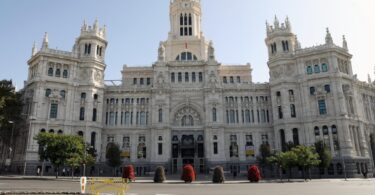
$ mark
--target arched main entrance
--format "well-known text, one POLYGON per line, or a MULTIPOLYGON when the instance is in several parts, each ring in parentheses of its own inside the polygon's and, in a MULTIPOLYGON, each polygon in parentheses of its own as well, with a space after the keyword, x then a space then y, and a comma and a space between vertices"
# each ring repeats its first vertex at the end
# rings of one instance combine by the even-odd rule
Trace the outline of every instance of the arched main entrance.
POLYGON ((185 132, 187 131, 173 131, 172 134, 172 173, 176 173, 180 172, 183 166, 187 164, 193 165, 196 171, 200 173, 205 173, 206 169, 205 163, 204 140, 204 131, 185 132))

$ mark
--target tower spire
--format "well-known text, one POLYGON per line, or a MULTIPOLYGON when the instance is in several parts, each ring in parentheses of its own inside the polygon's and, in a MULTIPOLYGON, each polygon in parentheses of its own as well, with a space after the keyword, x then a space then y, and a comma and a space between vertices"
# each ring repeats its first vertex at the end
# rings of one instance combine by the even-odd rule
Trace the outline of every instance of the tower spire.
POLYGON ((38 52, 37 49, 35 41, 34 41, 32 49, 32 56, 33 56, 38 52))
POLYGON ((275 14, 274 27, 276 29, 280 28, 279 27, 279 23, 280 24, 278 19, 276 15, 275 14))
POLYGON ((345 35, 343 35, 343 43, 342 47, 346 50, 348 50, 348 46, 345 35))
POLYGON ((45 32, 42 45, 42 49, 47 49, 48 47, 49 40, 48 39, 48 34, 49 33, 45 32))
POLYGON ((332 45, 333 44, 333 40, 328 27, 326 29, 326 36, 325 41, 326 45, 332 45))

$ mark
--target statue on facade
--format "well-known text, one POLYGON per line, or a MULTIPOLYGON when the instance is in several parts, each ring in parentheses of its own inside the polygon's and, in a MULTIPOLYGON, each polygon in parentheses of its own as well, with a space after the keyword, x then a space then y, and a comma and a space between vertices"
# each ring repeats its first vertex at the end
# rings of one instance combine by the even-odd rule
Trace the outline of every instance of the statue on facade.
POLYGON ((161 61, 165 61, 165 47, 163 43, 164 42, 160 42, 159 48, 158 51, 158 60, 161 61))

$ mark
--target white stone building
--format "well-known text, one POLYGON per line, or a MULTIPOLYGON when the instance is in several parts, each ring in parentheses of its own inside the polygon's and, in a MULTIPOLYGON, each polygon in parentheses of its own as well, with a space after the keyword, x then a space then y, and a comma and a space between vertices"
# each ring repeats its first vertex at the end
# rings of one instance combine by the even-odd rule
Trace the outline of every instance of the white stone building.
POLYGON ((123 164, 134 164, 139 175, 152 171, 155 166, 164 165, 170 173, 178 173, 184 163, 193 163, 198 172, 204 173, 216 165, 224 165, 228 171, 245 170, 246 166, 255 163, 261 143, 268 143, 273 150, 282 150, 288 141, 296 144, 313 145, 317 140, 322 140, 330 146, 334 161, 325 174, 329 176, 343 175, 344 168, 348 176, 359 176, 362 170, 368 170, 371 174, 374 167, 373 159, 375 119, 375 85, 370 81, 366 83, 357 80, 352 71, 351 56, 344 38, 342 47, 335 45, 328 30, 325 44, 302 49, 288 19, 280 24, 277 18, 272 26, 267 24, 267 36, 265 40, 269 54, 270 83, 257 84, 252 81, 252 69, 250 64, 230 66, 216 61, 213 43, 207 40, 201 30, 201 22, 202 12, 199 0, 172 0, 170 4, 171 30, 166 41, 160 42, 157 61, 148 67, 123 67, 121 81, 104 81, 106 42, 106 27, 100 28, 97 22, 92 26, 84 24, 81 29, 81 33, 70 52, 56 50, 48 48, 48 38, 46 34, 39 52, 34 46, 29 65, 29 76, 24 89, 25 95, 26 111, 29 115, 29 131, 26 154, 19 158, 19 163, 28 162, 27 173, 34 173, 37 166, 42 165, 38 160, 38 146, 33 137, 41 131, 56 133, 80 135, 98 151, 96 172, 100 169, 105 171, 105 158, 106 148, 109 143, 116 143, 122 151, 123 164))

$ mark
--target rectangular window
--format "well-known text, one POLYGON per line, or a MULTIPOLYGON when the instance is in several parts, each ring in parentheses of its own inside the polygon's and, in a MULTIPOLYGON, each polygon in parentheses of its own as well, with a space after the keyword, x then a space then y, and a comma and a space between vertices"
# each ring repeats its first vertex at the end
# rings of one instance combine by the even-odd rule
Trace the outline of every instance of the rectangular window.
POLYGON ((324 115, 327 114, 326 104, 325 100, 318 100, 319 111, 320 115, 324 115))
POLYGON ((185 72, 185 82, 189 82, 189 73, 187 72, 185 72))
POLYGON ((192 74, 192 82, 196 82, 196 75, 194 71, 192 74))
POLYGON ((241 77, 239 76, 237 76, 237 83, 241 83, 241 77))
POLYGON ((133 85, 137 85, 137 78, 134 78, 133 81, 133 85))
POLYGON ((219 143, 215 142, 213 144, 213 154, 218 154, 218 144, 219 143))
POLYGON ((151 83, 151 78, 147 78, 147 85, 150 85, 151 83))
POLYGON ((144 78, 140 78, 140 85, 144 85, 144 78))
POLYGON ((50 113, 50 118, 56 119, 57 118, 58 108, 58 104, 54 103, 51 104, 50 113))
POLYGON ((199 72, 199 82, 203 82, 203 76, 202 72, 199 72))
POLYGON ((162 155, 163 152, 163 148, 162 145, 163 147, 162 143, 158 143, 158 155, 162 155))
POLYGON ((227 81, 227 77, 223 77, 223 83, 225 83, 226 85, 227 81))
POLYGON ((234 79, 232 75, 230 78, 230 83, 234 83, 234 79))
POLYGON ((278 106, 278 115, 279 119, 283 119, 283 115, 282 108, 281 106, 278 106))
POLYGON ((178 74, 178 82, 182 82, 182 73, 180 71, 178 74))

